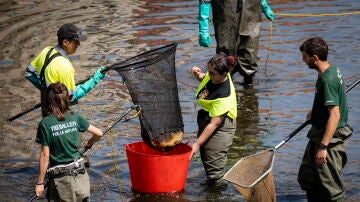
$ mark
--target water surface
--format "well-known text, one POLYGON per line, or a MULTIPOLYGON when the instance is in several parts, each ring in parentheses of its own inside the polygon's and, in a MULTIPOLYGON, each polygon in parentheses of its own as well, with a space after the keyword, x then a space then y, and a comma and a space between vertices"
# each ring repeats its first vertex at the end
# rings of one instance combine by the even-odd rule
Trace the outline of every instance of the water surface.
MULTIPOLYGON (((0 2, 0 131, 0 175, 1 201, 23 201, 31 197, 37 171, 39 145, 34 142, 37 125, 41 118, 39 110, 34 111, 10 123, 5 120, 39 102, 39 93, 23 78, 22 73, 26 66, 40 51, 44 46, 57 44, 56 31, 61 24, 72 22, 83 28, 88 37, 88 41, 82 42, 76 53, 72 56, 78 81, 88 77, 100 65, 114 63, 150 49, 174 42, 178 43, 176 58, 176 68, 182 114, 185 126, 185 141, 196 140, 196 112, 199 108, 194 102, 194 94, 198 83, 189 70, 193 65, 202 66, 215 52, 215 41, 211 23, 210 30, 213 42, 211 48, 203 48, 198 45, 197 0, 175 1, 163 0, 159 1, 125 0, 121 1, 75 0, 44 1, 7 0, 0 2)), ((330 48, 329 59, 331 63, 340 67, 347 85, 360 77, 359 62, 360 18, 358 14, 338 16, 317 16, 305 17, 301 14, 335 14, 356 12, 360 11, 360 2, 347 0, 311 1, 291 1, 274 0, 268 2, 276 13, 287 13, 300 15, 293 17, 278 14, 272 25, 263 17, 260 44, 260 70, 256 75, 253 89, 243 89, 242 79, 238 74, 234 77, 238 98, 238 114, 236 135, 229 156, 228 169, 241 158, 276 145, 303 122, 307 111, 311 108, 316 77, 316 71, 308 69, 302 60, 298 47, 307 37, 320 36, 326 39, 330 48)), ((230 186, 226 189, 219 192, 208 190, 200 184, 206 177, 198 156, 191 162, 184 191, 179 193, 149 195, 132 192, 124 144, 140 141, 138 120, 134 119, 127 122, 116 125, 111 132, 99 142, 87 153, 90 158, 91 197, 93 201, 121 201, 121 196, 128 201, 242 201, 240 194, 230 186)), ((121 113, 132 105, 131 97, 121 79, 116 72, 109 72, 103 81, 74 107, 99 128, 104 129, 121 113)), ((300 188, 296 180, 298 170, 307 140, 306 136, 307 127, 277 151, 273 171, 276 187, 277 201, 306 201, 305 194, 300 188)), ((354 127, 354 134, 351 139, 348 150, 348 163, 343 172, 348 198, 352 201, 360 201, 360 147, 359 124, 360 120, 359 91, 357 87, 349 93, 348 102, 350 110, 348 123, 354 127)))

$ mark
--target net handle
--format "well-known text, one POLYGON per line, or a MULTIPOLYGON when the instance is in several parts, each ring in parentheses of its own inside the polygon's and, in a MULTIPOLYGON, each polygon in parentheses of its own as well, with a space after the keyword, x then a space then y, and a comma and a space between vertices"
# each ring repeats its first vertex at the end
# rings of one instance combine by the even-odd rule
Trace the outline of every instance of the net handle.
MULTIPOLYGON (((293 137, 300 131, 310 123, 310 120, 308 120, 306 121, 302 124, 290 134, 282 140, 279 144, 275 146, 275 150, 277 150, 279 148, 293 137)), ((358 79, 350 85, 346 90, 345 92, 347 93, 357 85, 360 81, 360 79, 358 79)))

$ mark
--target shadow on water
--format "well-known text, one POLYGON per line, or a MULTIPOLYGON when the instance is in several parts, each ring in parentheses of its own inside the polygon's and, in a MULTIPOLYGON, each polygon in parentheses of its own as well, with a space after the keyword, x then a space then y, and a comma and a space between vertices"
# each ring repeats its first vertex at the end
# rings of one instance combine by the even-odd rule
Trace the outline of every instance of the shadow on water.
MULTIPOLYGON (((72 22, 83 28, 88 38, 72 57, 75 68, 77 81, 87 78, 99 65, 112 64, 150 49, 175 42, 179 43, 176 55, 176 70, 180 102, 185 128, 185 141, 194 140, 197 134, 196 112, 199 108, 194 102, 194 94, 198 83, 191 73, 190 68, 195 65, 202 67, 215 52, 215 41, 211 21, 210 32, 213 42, 210 48, 203 48, 198 45, 198 26, 197 22, 198 0, 164 0, 154 1, 110 0, 106 1, 86 0, 33 1, 17 0, 0 0, 0 179, 1 201, 23 201, 32 196, 38 163, 39 144, 34 143, 37 125, 41 118, 38 109, 10 123, 5 120, 39 102, 39 93, 23 78, 22 71, 44 46, 57 44, 56 31, 61 24, 72 22)), ((359 57, 360 26, 359 15, 327 16, 315 16, 305 17, 301 14, 322 13, 348 13, 360 10, 360 1, 339 0, 323 1, 274 0, 268 2, 277 15, 270 34, 270 25, 263 15, 259 51, 260 69, 256 76, 253 88, 245 90, 241 84, 242 79, 239 75, 234 77, 238 98, 238 108, 237 129, 234 141, 229 153, 228 169, 240 158, 276 145, 304 121, 306 112, 311 108, 316 74, 305 66, 298 50, 299 45, 308 37, 321 36, 327 40, 330 48, 329 61, 341 68, 347 85, 359 77, 359 57), (269 40, 272 40, 269 61, 265 61, 268 54, 269 40), (295 17, 282 16, 281 13, 299 14, 295 17)), ((230 185, 218 191, 209 189, 201 184, 206 178, 199 156, 194 157, 188 170, 185 187, 182 192, 165 194, 142 194, 132 191, 124 145, 141 139, 139 121, 134 119, 116 125, 111 132, 87 152, 91 162, 89 172, 91 180, 91 200, 96 201, 121 201, 120 194, 129 201, 242 201, 240 194, 230 185)), ((115 72, 109 72, 102 82, 72 109, 80 112, 98 127, 104 129, 120 114, 133 104, 121 77, 115 72)), ((306 197, 295 180, 307 139, 304 137, 308 128, 306 128, 277 151, 273 172, 276 185, 277 201, 304 201, 306 197)), ((355 88, 349 93, 348 100, 350 110, 349 123, 355 128, 348 150, 348 162, 343 173, 348 198, 352 201, 360 201, 360 176, 359 172, 360 160, 359 130, 360 118, 359 90, 355 88)), ((89 134, 84 134, 84 139, 89 138, 89 134)))
POLYGON ((259 125, 259 108, 258 98, 256 95, 256 90, 252 86, 249 88, 241 90, 242 86, 238 86, 237 90, 238 106, 237 129, 235 134, 234 141, 229 154, 230 159, 236 160, 240 157, 249 155, 261 149, 262 143, 260 139, 261 137, 259 134, 260 130, 259 125))

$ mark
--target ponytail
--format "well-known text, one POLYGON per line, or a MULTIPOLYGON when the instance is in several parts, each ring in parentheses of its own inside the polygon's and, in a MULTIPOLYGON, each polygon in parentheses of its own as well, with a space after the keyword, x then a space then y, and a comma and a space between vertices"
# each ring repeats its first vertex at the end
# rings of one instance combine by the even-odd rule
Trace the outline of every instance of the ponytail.
POLYGON ((227 55, 223 53, 220 53, 215 55, 209 60, 208 65, 212 65, 217 72, 222 75, 229 73, 235 64, 236 59, 232 56, 227 56, 227 55))
POLYGON ((46 91, 45 100, 45 111, 44 109, 45 115, 53 114, 59 121, 66 119, 64 117, 64 115, 70 110, 69 107, 70 105, 69 100, 69 96, 68 91, 65 85, 61 83, 57 82, 57 83, 50 84, 46 91))

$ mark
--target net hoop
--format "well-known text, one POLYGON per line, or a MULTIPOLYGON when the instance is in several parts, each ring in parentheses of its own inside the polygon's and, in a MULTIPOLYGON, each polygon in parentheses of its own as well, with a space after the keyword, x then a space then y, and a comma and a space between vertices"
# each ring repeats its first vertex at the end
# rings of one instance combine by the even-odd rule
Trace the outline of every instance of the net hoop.
POLYGON ((272 169, 275 157, 275 148, 272 148, 249 156, 247 156, 242 158, 224 175, 223 179, 242 187, 247 188, 251 188, 267 176, 267 175, 272 169), (253 167, 255 164, 256 168, 253 167))
POLYGON ((127 71, 136 69, 147 66, 152 65, 166 58, 170 55, 176 50, 177 44, 178 43, 173 43, 168 45, 157 48, 151 50, 137 55, 120 62, 115 64, 111 66, 111 69, 113 69, 117 71, 127 71), (138 61, 139 58, 143 58, 143 60, 138 61))
POLYGON ((143 53, 130 58, 113 66, 113 69, 119 73, 128 90, 134 104, 138 105, 142 108, 142 112, 139 117, 141 128, 141 136, 144 142, 153 147, 161 149, 171 148, 180 143, 183 138, 184 128, 179 99, 176 75, 175 58, 177 43, 173 43, 143 53))

